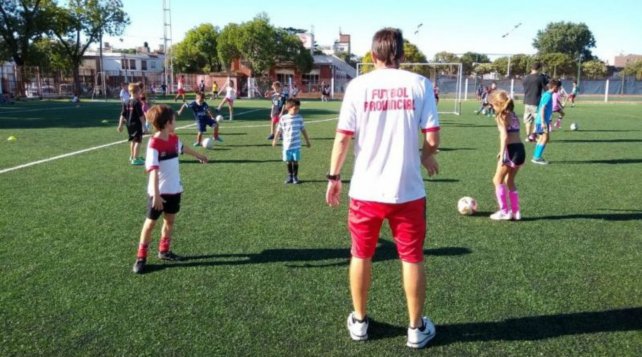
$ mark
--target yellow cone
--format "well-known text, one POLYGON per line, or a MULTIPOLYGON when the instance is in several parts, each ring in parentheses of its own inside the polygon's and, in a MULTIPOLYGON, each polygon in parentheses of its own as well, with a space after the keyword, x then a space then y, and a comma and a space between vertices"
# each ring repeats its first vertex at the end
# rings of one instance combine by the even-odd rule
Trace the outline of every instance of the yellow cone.
POLYGON ((7 140, 11 142, 15 141, 18 139, 14 136, 9 136, 7 140))

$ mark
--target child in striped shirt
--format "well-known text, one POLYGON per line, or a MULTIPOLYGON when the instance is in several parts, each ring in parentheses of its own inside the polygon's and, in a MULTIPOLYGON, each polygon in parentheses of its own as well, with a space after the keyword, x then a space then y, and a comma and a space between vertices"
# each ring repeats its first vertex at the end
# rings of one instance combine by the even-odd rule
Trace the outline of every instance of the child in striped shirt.
POLYGON ((282 133, 283 139, 282 147, 283 151, 282 156, 287 165, 288 173, 288 177, 285 184, 299 184, 298 173, 299 163, 301 156, 300 152, 301 144, 301 134, 305 139, 307 147, 311 147, 310 141, 307 132, 304 127, 302 116, 299 114, 300 106, 300 100, 291 98, 286 101, 285 108, 288 111, 281 118, 272 142, 272 146, 275 147, 279 137, 282 133))

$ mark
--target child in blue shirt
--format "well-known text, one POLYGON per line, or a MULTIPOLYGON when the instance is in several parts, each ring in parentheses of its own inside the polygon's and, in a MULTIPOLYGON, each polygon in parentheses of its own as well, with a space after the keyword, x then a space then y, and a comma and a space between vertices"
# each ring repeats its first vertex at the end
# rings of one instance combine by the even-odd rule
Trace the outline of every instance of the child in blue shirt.
POLYGON ((536 164, 545 165, 549 163, 541 157, 550 138, 551 126, 551 121, 553 110, 553 94, 559 90, 560 82, 553 78, 548 84, 548 90, 543 93, 539 103, 535 120, 535 132, 538 136, 538 140, 534 152, 532 162, 536 164))
POLYGON ((180 116, 185 108, 188 108, 192 109, 197 126, 198 133, 194 145, 196 147, 201 146, 202 139, 202 135, 206 130, 208 125, 213 128, 213 136, 215 140, 220 142, 224 141, 220 137, 218 124, 209 108, 208 104, 205 101, 205 95, 202 91, 196 94, 196 100, 188 104, 183 104, 177 113, 180 116))

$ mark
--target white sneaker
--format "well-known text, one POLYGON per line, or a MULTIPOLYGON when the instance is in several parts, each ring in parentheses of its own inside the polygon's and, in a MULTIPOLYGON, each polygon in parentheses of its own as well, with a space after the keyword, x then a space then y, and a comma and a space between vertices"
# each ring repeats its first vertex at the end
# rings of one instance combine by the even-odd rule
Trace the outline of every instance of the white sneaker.
POLYGON ((363 341, 368 339, 367 331, 369 322, 367 315, 362 322, 357 321, 357 320, 354 316, 354 312, 351 312, 347 319, 347 327, 349 331, 351 339, 355 341, 363 341))
POLYGON ((504 210, 500 210, 490 215, 490 217, 491 219, 496 221, 511 220, 512 216, 511 213, 507 212, 502 211, 504 210))
POLYGON ((521 219, 521 212, 519 211, 512 213, 512 219, 516 221, 522 220, 521 219))
POLYGON ((422 317, 423 331, 419 328, 408 328, 408 335, 407 346, 413 348, 422 348, 426 346, 430 340, 432 340, 436 335, 436 329, 432 321, 428 317, 422 317))

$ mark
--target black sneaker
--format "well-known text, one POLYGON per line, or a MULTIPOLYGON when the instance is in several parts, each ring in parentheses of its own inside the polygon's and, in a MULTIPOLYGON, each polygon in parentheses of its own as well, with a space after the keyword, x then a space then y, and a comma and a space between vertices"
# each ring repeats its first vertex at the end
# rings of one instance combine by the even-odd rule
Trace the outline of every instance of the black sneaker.
POLYGON ((294 184, 299 184, 300 181, 299 181, 298 177, 294 176, 296 177, 293 177, 292 182, 294 184))
POLYGON ((133 267, 132 271, 137 274, 142 274, 144 271, 146 263, 146 259, 139 259, 141 258, 137 259, 133 267))
POLYGON ((170 251, 166 251, 168 252, 159 252, 158 254, 158 258, 162 260, 173 261, 177 261, 181 260, 181 257, 177 255, 170 251))
POLYGON ((292 176, 289 176, 287 180, 286 179, 285 184, 291 184, 295 181, 294 180, 292 176))

